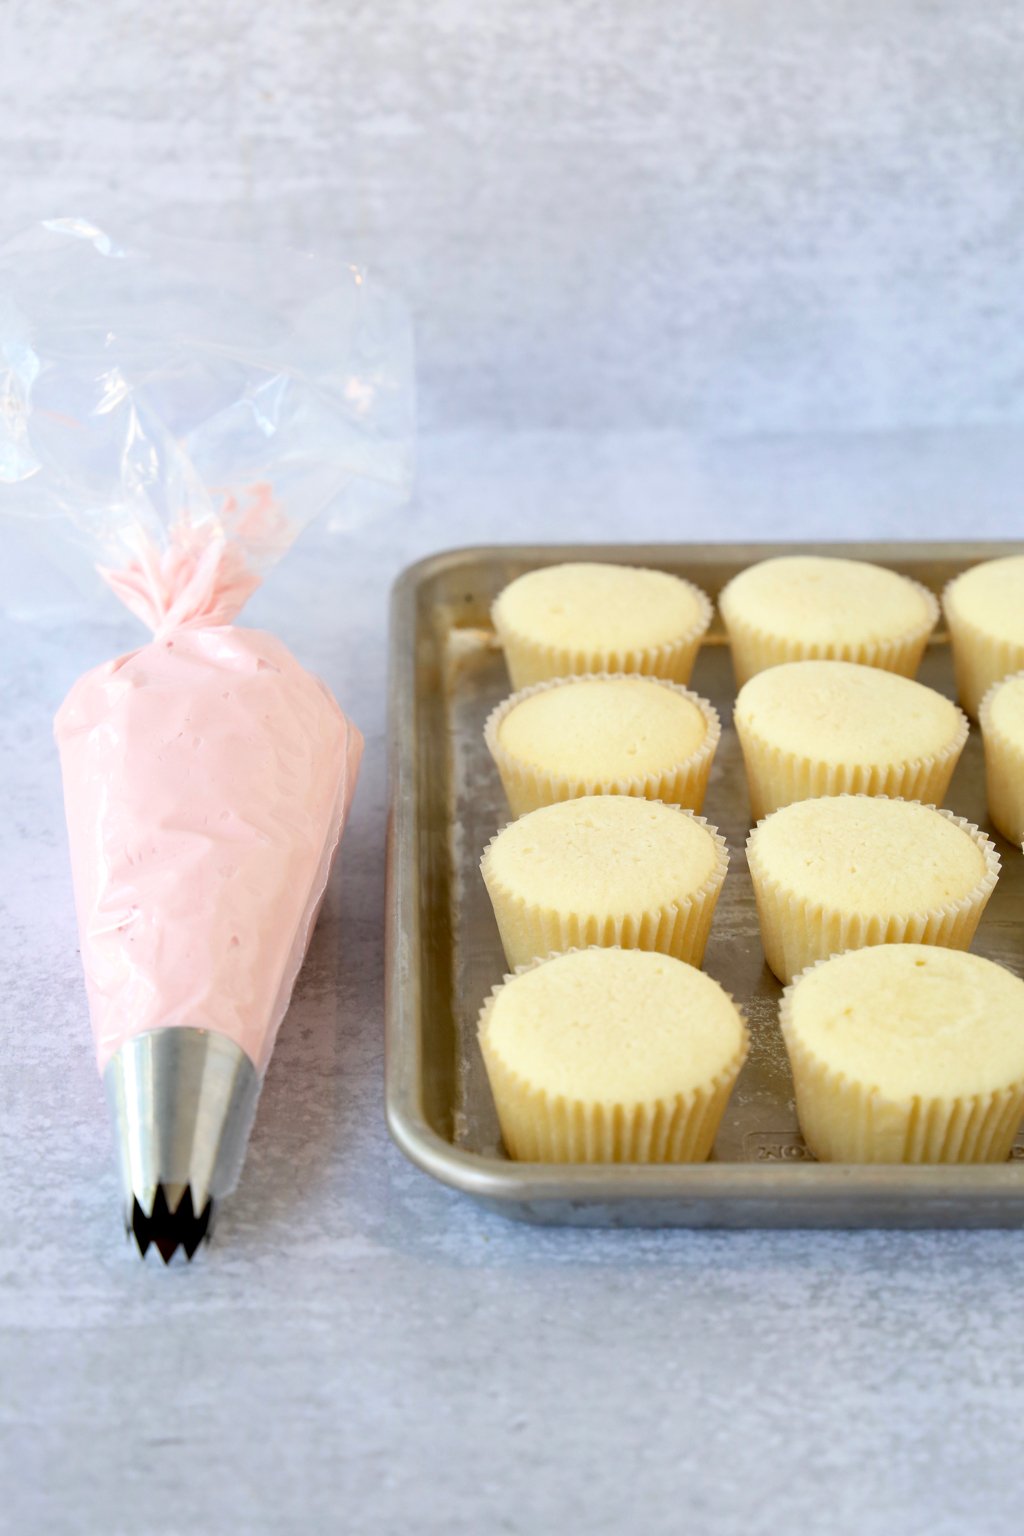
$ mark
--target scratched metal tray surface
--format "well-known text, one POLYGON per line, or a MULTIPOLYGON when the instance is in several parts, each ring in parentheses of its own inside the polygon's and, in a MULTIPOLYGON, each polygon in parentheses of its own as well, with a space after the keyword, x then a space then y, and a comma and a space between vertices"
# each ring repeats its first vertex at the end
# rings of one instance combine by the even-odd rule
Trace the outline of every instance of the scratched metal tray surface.
MULTIPOLYGON (((651 566, 689 576, 714 598, 737 570, 797 545, 481 547, 434 556, 404 572, 393 593, 390 695, 390 814, 388 843, 386 1104, 390 1131, 403 1152, 430 1175, 510 1216, 539 1223, 600 1226, 863 1227, 1015 1226, 1024 1223, 1024 1144, 1005 1165, 976 1167, 827 1165, 813 1161, 799 1136, 788 1065, 776 1018, 780 987, 764 964, 744 849, 751 818, 740 753, 732 722, 734 687, 727 644, 717 618, 696 665, 691 685, 717 705, 724 727, 703 812, 729 841, 730 866, 706 954, 706 969, 738 999, 751 1027, 752 1047, 708 1162, 695 1166, 520 1164, 506 1157, 476 1038, 478 1008, 507 968, 477 864, 485 844, 510 816, 481 732, 488 712, 510 689, 489 621, 490 604, 506 583, 532 567, 578 558, 651 566)), ((1002 873, 973 947, 1019 974, 1024 970, 1024 856, 993 832, 986 815, 981 740, 974 726, 946 803, 990 831, 1004 860, 1002 873)), ((805 552, 856 555, 915 577, 937 593, 952 576, 972 563, 1019 549, 1020 545, 800 545, 805 552)), ((948 637, 940 630, 929 647, 919 680, 954 696, 948 637)))

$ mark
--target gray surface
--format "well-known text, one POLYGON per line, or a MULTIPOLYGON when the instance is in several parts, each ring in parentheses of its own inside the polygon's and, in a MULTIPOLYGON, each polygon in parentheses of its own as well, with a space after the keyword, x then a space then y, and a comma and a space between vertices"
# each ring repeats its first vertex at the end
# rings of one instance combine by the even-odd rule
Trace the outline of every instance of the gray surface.
POLYGON ((1024 11, 1014 0, 794 0, 780 7, 757 0, 313 0, 188 0, 145 7, 137 0, 9 0, 0 10, 0 67, 5 119, 2 230, 57 212, 146 217, 163 229, 290 240, 379 265, 413 302, 419 330, 424 425, 447 430, 471 421, 526 427, 881 428, 1024 416, 1022 183, 1024 11))
POLYGON ((505 1224, 434 1185, 389 1146, 382 1124, 382 1001, 384 604, 389 579, 402 562, 434 547, 482 539, 825 535, 1019 535, 1023 450, 1014 440, 982 432, 958 437, 767 442, 697 448, 669 437, 469 436, 425 440, 417 506, 329 556, 315 529, 250 606, 250 621, 275 626, 303 660, 324 675, 368 734, 368 754, 342 861, 268 1077, 246 1170, 214 1245, 191 1269, 138 1263, 120 1239, 116 1169, 90 1046, 75 941, 51 714, 76 672, 139 639, 106 600, 80 625, 7 622, 2 632, 2 1005, 0 1083, 0 1529, 14 1533, 347 1532, 627 1532, 829 1532, 942 1536, 1011 1528, 1024 1490, 1018 1447, 1024 1373, 1018 1342, 1023 1238, 1016 1234, 727 1234, 550 1232, 505 1224))

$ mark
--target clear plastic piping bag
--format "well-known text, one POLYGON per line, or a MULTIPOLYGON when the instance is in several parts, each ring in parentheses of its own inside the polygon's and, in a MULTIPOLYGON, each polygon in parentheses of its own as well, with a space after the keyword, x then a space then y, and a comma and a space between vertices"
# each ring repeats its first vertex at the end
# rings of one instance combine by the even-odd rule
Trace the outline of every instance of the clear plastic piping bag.
POLYGON ((351 800, 363 741, 326 689, 273 636, 233 624, 244 602, 305 525, 322 510, 344 531, 407 494, 411 477, 413 414, 411 340, 402 308, 356 269, 226 247, 165 243, 142 250, 81 221, 62 219, 36 228, 0 250, 0 493, 7 511, 54 522, 47 536, 83 542, 111 588, 152 633, 151 642, 84 675, 56 716, 81 945, 98 1062, 106 1083, 121 1160, 126 1222, 144 1253, 152 1242, 167 1259, 179 1245, 190 1255, 208 1233, 214 1205, 237 1181, 262 1078, 309 941, 351 800))

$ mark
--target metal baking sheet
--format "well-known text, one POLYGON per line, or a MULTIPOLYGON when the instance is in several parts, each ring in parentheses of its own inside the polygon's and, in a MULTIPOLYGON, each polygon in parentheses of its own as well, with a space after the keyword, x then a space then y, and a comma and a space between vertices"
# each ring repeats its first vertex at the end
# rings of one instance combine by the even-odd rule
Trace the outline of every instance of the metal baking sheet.
MULTIPOLYGON (((731 863, 709 942, 705 967, 738 999, 749 1021, 753 1048, 731 1099, 709 1163, 671 1166, 526 1164, 506 1158, 475 1034, 480 1003, 507 968, 477 864, 484 845, 510 815, 481 733, 487 713, 510 689, 489 621, 490 604, 504 585, 529 568, 577 558, 652 566, 690 576, 714 598, 737 570, 781 552, 852 554, 915 577, 937 592, 966 565, 1021 549, 1016 545, 820 545, 482 547, 439 555, 410 568, 396 584, 392 611, 390 725, 391 809, 389 827, 387 911, 387 1114, 391 1133, 402 1150, 427 1173, 514 1218, 549 1224, 723 1227, 1007 1227, 1024 1224, 1024 1143, 1004 1166, 924 1167, 816 1164, 804 1146, 797 1127, 790 1074, 776 1016, 780 987, 764 964, 744 849, 750 813, 741 758, 731 721, 734 686, 727 643, 717 620, 697 662, 691 685, 717 705, 724 727, 703 812, 728 840, 731 863)), ((974 949, 1019 973, 1024 969, 1024 856, 993 832, 987 821, 980 737, 974 726, 946 803, 993 834, 1003 859, 1003 874, 982 920, 974 949)), ((947 636, 939 632, 929 647, 919 679, 953 697, 952 669, 947 636)))

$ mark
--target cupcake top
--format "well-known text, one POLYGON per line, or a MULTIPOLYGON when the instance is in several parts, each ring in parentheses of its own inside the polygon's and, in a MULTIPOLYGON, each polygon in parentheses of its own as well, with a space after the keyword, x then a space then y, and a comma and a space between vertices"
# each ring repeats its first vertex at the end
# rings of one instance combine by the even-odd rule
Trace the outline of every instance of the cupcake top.
POLYGON ((896 944, 849 951, 826 960, 798 977, 784 997, 782 1015, 786 1042, 804 1048, 834 1072, 872 1086, 888 1098, 958 1096, 993 1092, 1024 1079, 1024 982, 999 965, 967 952, 916 944, 896 944))
POLYGON ((870 640, 892 640, 935 622, 936 606, 923 587, 887 569, 861 561, 833 557, 783 556, 753 565, 732 579, 720 596, 720 609, 728 624, 736 621, 769 634, 783 634, 792 641, 809 645, 853 645, 870 640))
POLYGON ((571 778, 613 782, 666 772, 695 755, 707 741, 710 711, 681 688, 660 680, 638 677, 580 677, 542 687, 519 700, 498 723, 497 745, 511 756, 542 771, 571 778))
POLYGON ((723 845, 702 820, 680 808, 629 796, 599 795, 565 801, 533 811, 506 827, 491 843, 484 856, 488 878, 529 903, 569 911, 594 911, 627 914, 669 904, 699 889, 722 869, 723 845))
POLYGON ((709 1086, 726 1068, 735 1069, 746 1048, 746 1029, 738 1009, 716 981, 681 961, 657 953, 609 948, 574 951, 542 962, 509 978, 495 993, 482 1018, 481 1033, 486 1047, 527 1083, 555 1097, 626 1105, 670 1098, 709 1086))
POLYGON ((947 610, 995 639, 1014 644, 1024 644, 1024 555, 1001 558, 974 566, 953 580, 947 588, 944 597, 947 610))
POLYGON ((761 740, 788 753, 816 761, 840 764, 887 764, 940 755, 967 738, 967 720, 953 703, 933 690, 903 676, 875 668, 837 660, 808 660, 781 664, 755 675, 742 687, 735 705, 736 724, 754 731, 761 740))
POLYGON ((533 642, 556 649, 569 648, 598 652, 657 647, 679 639, 706 623, 710 613, 704 595, 686 581, 661 571, 597 563, 570 563, 538 569, 515 579, 499 596, 493 609, 497 630, 528 635, 533 642))
POLYGON ((997 684, 988 693, 982 707, 982 724, 984 730, 997 732, 1015 745, 1024 748, 1024 673, 1017 673, 997 684))
POLYGON ((774 881, 804 903, 848 914, 910 915, 964 901, 989 879, 994 883, 999 861, 990 843, 949 813, 914 802, 857 795, 843 795, 795 802, 773 813, 754 829, 748 843, 748 856, 763 877, 774 881))

